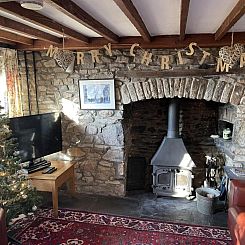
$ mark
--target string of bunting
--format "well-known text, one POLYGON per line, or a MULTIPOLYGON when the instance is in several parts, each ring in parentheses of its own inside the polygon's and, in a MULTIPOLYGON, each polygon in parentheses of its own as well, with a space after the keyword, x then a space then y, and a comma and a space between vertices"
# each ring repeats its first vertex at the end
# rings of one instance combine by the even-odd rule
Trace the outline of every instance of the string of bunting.
MULTIPOLYGON (((229 69, 232 68, 240 61, 240 69, 245 65, 245 50, 244 45, 239 43, 233 44, 233 32, 232 37, 231 46, 225 46, 219 49, 219 57, 214 56, 214 55, 198 46, 198 44, 192 41, 188 46, 183 49, 176 50, 176 54, 166 55, 160 55, 160 68, 166 70, 171 69, 171 63, 170 56, 177 56, 178 64, 182 65, 184 64, 183 55, 189 56, 193 56, 196 49, 200 50, 203 54, 201 60, 199 61, 199 65, 204 64, 208 57, 214 57, 217 61, 216 72, 229 72, 229 69)), ((79 51, 75 52, 64 50, 64 37, 63 35, 63 49, 50 45, 46 54, 47 56, 52 57, 56 60, 57 64, 61 67, 67 72, 73 72, 75 61, 76 59, 76 64, 79 65, 85 64, 84 57, 86 52, 91 55, 91 62, 96 63, 101 63, 100 55, 101 57, 100 49, 96 49, 88 51, 79 51)), ((135 58, 136 54, 136 47, 142 51, 141 64, 145 64, 147 67, 152 61, 153 53, 142 48, 139 43, 133 43, 130 48, 130 56, 135 58)), ((111 43, 107 43, 109 44, 102 46, 110 57, 113 57, 112 51, 112 47, 111 43)))

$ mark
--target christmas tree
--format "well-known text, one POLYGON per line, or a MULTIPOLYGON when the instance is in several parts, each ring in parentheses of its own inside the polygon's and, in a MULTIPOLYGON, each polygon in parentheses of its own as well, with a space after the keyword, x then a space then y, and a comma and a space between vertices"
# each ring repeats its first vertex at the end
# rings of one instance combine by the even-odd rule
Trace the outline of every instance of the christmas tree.
POLYGON ((6 115, 1 112, 3 108, 0 105, 0 206, 4 208, 6 213, 7 221, 8 222, 13 218, 18 216, 19 214, 23 214, 27 213, 36 209, 36 205, 40 202, 40 198, 35 190, 31 186, 27 178, 21 170, 20 158, 18 156, 18 144, 14 138, 12 137, 12 133, 9 127, 9 119, 6 115))

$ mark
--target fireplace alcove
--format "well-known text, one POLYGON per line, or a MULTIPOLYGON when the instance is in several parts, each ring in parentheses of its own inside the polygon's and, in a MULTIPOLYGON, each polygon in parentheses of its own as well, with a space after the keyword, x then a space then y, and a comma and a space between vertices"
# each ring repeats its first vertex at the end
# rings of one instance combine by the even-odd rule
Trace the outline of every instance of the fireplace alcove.
MULTIPOLYGON (((152 192, 152 167, 150 164, 151 159, 159 147, 164 137, 167 134, 168 106, 170 99, 154 99, 135 102, 124 106, 124 118, 123 122, 125 138, 125 152, 127 165, 126 188, 127 192, 138 190, 152 192)), ((218 134, 219 107, 223 104, 216 102, 181 98, 179 101, 180 108, 179 113, 179 133, 183 140, 187 150, 196 165, 194 172, 193 188, 200 187, 205 179, 205 169, 206 155, 215 155, 220 153, 214 141, 210 136, 218 134)))

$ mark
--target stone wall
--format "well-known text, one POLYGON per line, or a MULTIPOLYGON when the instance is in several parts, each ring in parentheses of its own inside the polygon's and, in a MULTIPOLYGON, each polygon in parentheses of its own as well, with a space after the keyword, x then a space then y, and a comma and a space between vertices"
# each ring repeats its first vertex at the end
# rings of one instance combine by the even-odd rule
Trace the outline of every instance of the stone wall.
MULTIPOLYGON (((245 103, 244 94, 244 88, 245 84, 244 75, 236 76, 232 75, 226 76, 224 75, 206 78, 197 76, 190 78, 183 77, 166 79, 160 78, 153 79, 118 77, 115 71, 140 70, 160 70, 160 60, 158 55, 170 55, 173 62, 172 69, 190 69, 199 67, 198 61, 203 54, 197 51, 193 57, 184 58, 185 65, 177 64, 176 50, 153 50, 153 59, 149 66, 140 63, 142 51, 138 50, 135 58, 129 55, 129 50, 112 50, 112 57, 108 56, 105 52, 101 50, 100 63, 92 63, 90 53, 85 53, 85 64, 76 65, 73 73, 67 73, 59 67, 54 59, 47 57, 45 52, 35 52, 37 93, 30 93, 30 100, 38 101, 39 113, 55 111, 61 111, 63 115, 62 119, 63 133, 63 146, 64 160, 68 157, 76 162, 76 189, 80 192, 96 193, 106 195, 114 195, 121 196, 125 195, 126 174, 128 151, 128 145, 125 145, 125 137, 127 137, 127 129, 123 123, 123 113, 126 105, 131 105, 136 102, 140 103, 145 100, 150 103, 154 99, 170 98, 174 97, 205 100, 232 104, 236 107, 240 104, 234 129, 233 142, 243 148, 245 144, 240 134, 245 128, 242 111, 245 103), (78 79, 102 79, 105 78, 115 78, 116 110, 81 110, 79 104, 79 94, 78 79)), ((24 75, 23 53, 19 52, 21 69, 24 75)), ((211 57, 207 62, 211 65, 215 64, 215 59, 211 57)), ((31 113, 36 114, 36 107, 31 107, 31 113)), ((216 49, 207 51, 218 53, 216 49)), ((29 78, 29 84, 34 80, 29 78)), ((26 92, 22 95, 26 97, 26 92)))

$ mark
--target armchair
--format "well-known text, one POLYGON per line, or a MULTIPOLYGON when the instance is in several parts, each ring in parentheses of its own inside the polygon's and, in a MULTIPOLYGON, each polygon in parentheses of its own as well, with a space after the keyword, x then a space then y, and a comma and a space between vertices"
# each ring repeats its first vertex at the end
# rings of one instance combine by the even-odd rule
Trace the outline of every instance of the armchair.
POLYGON ((229 199, 228 220, 228 225, 234 245, 241 245, 245 244, 245 180, 231 180, 230 183, 229 199))

